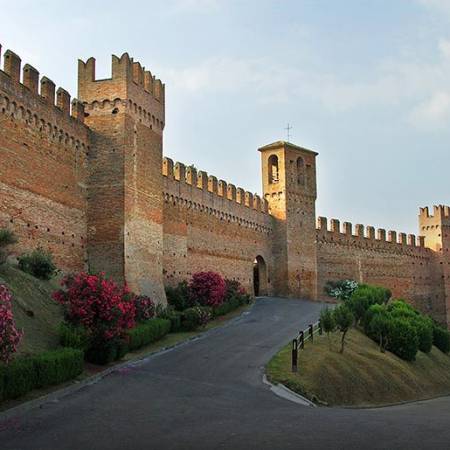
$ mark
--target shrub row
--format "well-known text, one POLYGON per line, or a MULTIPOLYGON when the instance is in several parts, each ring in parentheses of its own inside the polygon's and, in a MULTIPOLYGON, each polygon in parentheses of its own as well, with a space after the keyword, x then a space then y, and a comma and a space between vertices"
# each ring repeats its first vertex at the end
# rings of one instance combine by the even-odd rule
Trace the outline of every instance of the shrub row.
POLYGON ((171 326, 171 321, 166 319, 158 318, 154 318, 142 323, 127 331, 128 339, 128 348, 131 352, 160 339, 170 332, 171 326))
POLYGON ((83 353, 80 349, 67 348, 46 352, 30 357, 17 358, 8 364, 0 364, 0 401, 4 400, 17 398, 36 388, 41 388, 65 382, 81 374, 83 370, 83 353))

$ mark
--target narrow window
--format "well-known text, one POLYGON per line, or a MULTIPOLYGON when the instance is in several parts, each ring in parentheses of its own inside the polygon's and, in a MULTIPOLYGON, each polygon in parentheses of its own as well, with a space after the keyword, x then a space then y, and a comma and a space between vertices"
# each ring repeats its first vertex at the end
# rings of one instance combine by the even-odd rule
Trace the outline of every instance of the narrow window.
POLYGON ((278 157, 276 155, 272 155, 269 157, 268 164, 268 170, 269 184, 271 184, 278 183, 279 179, 279 178, 278 157))
POLYGON ((304 161, 302 157, 299 157, 297 160, 297 165, 296 163, 297 169, 297 181, 299 185, 304 186, 305 184, 305 166, 304 161))

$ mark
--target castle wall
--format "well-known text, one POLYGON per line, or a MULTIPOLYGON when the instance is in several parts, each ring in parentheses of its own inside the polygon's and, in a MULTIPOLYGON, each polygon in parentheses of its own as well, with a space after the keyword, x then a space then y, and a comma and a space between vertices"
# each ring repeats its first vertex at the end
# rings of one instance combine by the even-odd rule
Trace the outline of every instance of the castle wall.
POLYGON ((360 282, 384 286, 391 289, 394 297, 406 299, 417 308, 425 313, 432 315, 436 320, 445 323, 445 303, 441 280, 441 272, 433 252, 424 246, 424 239, 409 235, 389 231, 387 238, 385 230, 379 229, 375 238, 375 228, 356 225, 354 234, 351 223, 344 222, 342 231, 339 220, 332 219, 329 228, 327 218, 320 217, 318 221, 317 236, 318 272, 318 291, 321 298, 325 299, 324 287, 327 281, 334 281, 346 279, 352 279, 360 282))
POLYGON ((261 256, 266 263, 268 284, 266 293, 272 292, 271 276, 274 263, 272 258, 271 243, 273 236, 273 220, 267 211, 267 203, 252 194, 207 174, 178 163, 174 166, 172 160, 164 158, 163 172, 164 176, 164 223, 163 227, 164 237, 164 276, 165 284, 172 285, 189 278, 193 273, 204 270, 218 271, 225 277, 238 280, 251 292, 253 291, 253 265, 256 257, 261 256))
POLYGON ((70 95, 61 88, 56 91, 53 82, 45 77, 39 81, 39 73, 32 66, 24 65, 22 74, 20 57, 7 50, 4 55, 4 68, 0 73, 0 227, 7 227, 17 234, 19 241, 12 250, 17 255, 39 246, 49 250, 54 254, 57 265, 64 270, 81 270, 85 268, 86 254, 86 186, 87 182, 86 155, 89 150, 88 128, 83 124, 83 107, 77 101, 73 101, 71 113, 70 95))

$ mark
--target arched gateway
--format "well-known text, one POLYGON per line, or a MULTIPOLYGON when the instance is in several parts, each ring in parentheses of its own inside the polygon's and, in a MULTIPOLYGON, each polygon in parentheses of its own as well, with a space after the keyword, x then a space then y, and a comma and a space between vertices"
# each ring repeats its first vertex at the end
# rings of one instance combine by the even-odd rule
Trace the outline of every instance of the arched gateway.
POLYGON ((254 261, 253 271, 253 275, 254 295, 257 296, 262 296, 267 295, 267 269, 266 264, 263 257, 258 255, 254 261))

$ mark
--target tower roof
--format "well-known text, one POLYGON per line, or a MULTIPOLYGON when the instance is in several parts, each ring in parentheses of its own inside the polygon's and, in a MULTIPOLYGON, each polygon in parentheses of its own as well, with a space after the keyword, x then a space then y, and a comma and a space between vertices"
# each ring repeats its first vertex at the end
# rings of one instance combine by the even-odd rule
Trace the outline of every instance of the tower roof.
POLYGON ((276 141, 274 142, 266 145, 259 148, 258 147, 258 151, 262 151, 269 150, 277 149, 281 147, 288 147, 295 150, 299 150, 304 152, 308 152, 314 154, 314 155, 318 155, 318 153, 312 150, 302 147, 296 145, 286 141, 276 141))

